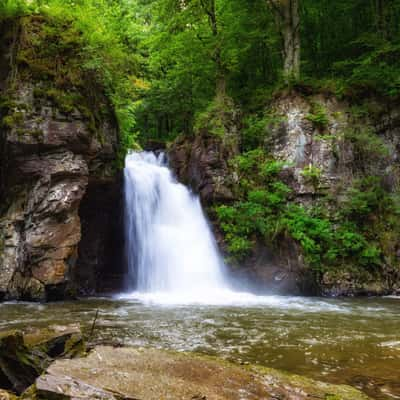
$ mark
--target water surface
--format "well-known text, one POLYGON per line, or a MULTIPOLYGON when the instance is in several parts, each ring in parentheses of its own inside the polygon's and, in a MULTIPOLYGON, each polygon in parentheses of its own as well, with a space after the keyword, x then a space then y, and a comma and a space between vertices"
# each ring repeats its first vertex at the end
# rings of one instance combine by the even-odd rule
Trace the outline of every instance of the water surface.
POLYGON ((74 302, 42 304, 18 303, 0 303, 0 329, 21 328, 78 322, 88 331, 97 308, 100 312, 94 335, 95 340, 128 345, 161 347, 170 349, 200 352, 220 356, 238 362, 259 364, 335 383, 347 383, 360 388, 375 399, 400 399, 400 299, 393 298, 373 299, 325 299, 270 296, 260 298, 259 303, 242 300, 230 305, 222 303, 213 305, 200 304, 180 305, 173 302, 159 304, 156 297, 139 295, 129 299, 90 299, 74 302))

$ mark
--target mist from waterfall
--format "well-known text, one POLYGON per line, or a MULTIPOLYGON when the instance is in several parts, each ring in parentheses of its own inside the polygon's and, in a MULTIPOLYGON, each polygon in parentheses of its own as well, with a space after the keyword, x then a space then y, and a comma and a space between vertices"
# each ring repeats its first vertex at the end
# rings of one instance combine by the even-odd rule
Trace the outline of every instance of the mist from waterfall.
POLYGON ((129 287, 143 294, 156 294, 168 297, 176 295, 199 299, 228 290, 224 277, 224 264, 217 248, 214 238, 203 213, 199 198, 193 194, 183 185, 177 182, 168 167, 163 153, 157 156, 150 152, 132 152, 126 156, 125 177, 125 205, 126 253, 129 272, 127 277, 129 287))

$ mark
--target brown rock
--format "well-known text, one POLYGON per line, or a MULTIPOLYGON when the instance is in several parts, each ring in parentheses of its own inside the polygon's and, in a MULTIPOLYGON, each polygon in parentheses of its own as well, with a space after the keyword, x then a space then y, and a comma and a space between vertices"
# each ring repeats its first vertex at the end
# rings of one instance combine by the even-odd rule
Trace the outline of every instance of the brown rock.
MULTIPOLYGON (((59 85, 57 80, 50 75, 42 82, 42 75, 29 70, 32 61, 40 52, 42 39, 47 37, 47 28, 54 22, 42 16, 26 16, 5 23, 5 29, 0 29, 1 65, 9 66, 0 77, 0 86, 8 105, 1 113, 9 123, 2 125, 0 139, 1 156, 0 161, 0 299, 27 299, 31 300, 60 299, 73 293, 78 283, 74 281, 78 247, 81 237, 81 221, 78 212, 90 181, 109 182, 114 180, 114 165, 118 143, 117 123, 111 107, 104 95, 102 84, 87 76, 82 76, 82 88, 71 84, 68 88, 59 85), (25 62, 16 68, 20 58, 19 52, 23 52, 25 62), (16 44, 11 52, 11 43, 16 44), (90 85, 90 92, 84 89, 90 85)), ((48 60, 41 59, 41 63, 49 62, 49 69, 58 56, 65 60, 64 68, 70 68, 73 75, 80 76, 81 69, 76 70, 76 61, 72 53, 79 54, 80 41, 69 43, 78 47, 68 56, 55 54, 64 46, 55 46, 48 60)), ((93 266, 81 263, 80 268, 93 268, 93 266)), ((63 28, 76 32, 68 24, 63 28)))
POLYGON ((67 396, 81 392, 82 387, 92 391, 93 387, 105 392, 118 393, 124 398, 151 400, 203 399, 212 400, 272 400, 276 399, 303 400, 314 398, 326 399, 330 397, 342 400, 368 400, 368 397, 352 387, 332 385, 262 367, 248 366, 244 367, 211 357, 152 349, 118 348, 99 346, 94 349, 87 358, 68 360, 58 360, 48 368, 47 374, 38 379, 38 390, 60 393, 65 391, 67 396))
POLYGON ((68 376, 57 376, 46 374, 36 379, 36 394, 39 400, 42 399, 63 400, 69 400, 67 399, 76 400, 78 399, 83 400, 140 400, 122 395, 118 393, 105 390, 92 386, 86 383, 72 378, 68 376))

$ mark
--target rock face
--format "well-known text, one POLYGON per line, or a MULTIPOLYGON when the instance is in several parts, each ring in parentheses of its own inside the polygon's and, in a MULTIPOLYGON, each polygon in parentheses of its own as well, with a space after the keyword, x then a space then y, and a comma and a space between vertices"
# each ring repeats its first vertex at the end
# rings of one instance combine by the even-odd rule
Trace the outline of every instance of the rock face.
MULTIPOLYGON (((362 116, 357 115, 357 108, 345 102, 341 102, 332 96, 315 95, 307 98, 293 94, 276 99, 271 110, 282 122, 269 127, 270 131, 265 141, 265 147, 271 152, 275 159, 286 162, 281 178, 293 191, 295 201, 306 206, 314 204, 320 198, 328 196, 339 199, 343 196, 347 188, 351 187, 354 181, 365 174, 382 178, 387 191, 394 194, 399 188, 400 176, 398 172, 399 164, 399 146, 398 135, 400 131, 400 121, 396 109, 389 104, 382 104, 371 99, 364 106, 362 116), (381 154, 379 148, 381 142, 389 152, 381 154), (368 144, 368 137, 378 137, 378 139, 368 144), (362 139, 354 140, 362 131, 362 139)), ((320 281, 316 283, 319 293, 330 296, 383 295, 397 292, 400 287, 400 268, 399 261, 396 257, 400 243, 398 239, 387 241, 385 258, 387 263, 378 274, 360 270, 341 268, 323 273, 320 281)))
MULTIPOLYGON (((46 35, 52 32, 53 40, 63 40, 51 22, 39 17, 29 17, 3 23, 0 40, 6 51, 1 54, 1 64, 7 66, 8 74, 2 77, 0 145, 1 152, 0 209, 0 299, 51 300, 73 296, 79 287, 75 279, 81 231, 80 204, 90 188, 114 183, 113 163, 117 152, 118 134, 114 117, 100 86, 91 77, 81 76, 81 86, 92 86, 91 93, 83 91, 76 82, 58 83, 58 79, 68 79, 62 73, 73 75, 74 60, 61 67, 47 67, 47 75, 34 69, 47 63, 52 66, 57 55, 66 58, 65 51, 74 52, 74 48, 66 50, 61 45, 55 50, 57 54, 41 54, 43 43, 49 39, 46 35), (36 44, 28 42, 35 36, 36 44)), ((82 262, 80 268, 93 268, 82 262)))
POLYGON ((230 98, 216 98, 207 112, 201 117, 196 129, 196 134, 192 137, 179 137, 170 147, 168 153, 171 165, 179 179, 186 184, 190 185, 200 195, 203 202, 208 203, 223 201, 228 202, 234 199, 232 188, 236 178, 229 166, 229 161, 238 154, 238 131, 239 127, 238 112, 235 108, 233 102, 230 98))
MULTIPOLYGON (((299 245, 293 240, 288 238, 277 248, 271 248, 267 245, 263 243, 259 243, 253 251, 251 256, 247 257, 240 265, 234 265, 230 270, 231 284, 242 290, 251 290, 264 295, 266 291, 270 294, 313 295, 318 293, 318 288, 309 270, 306 266, 299 245)), ((220 243, 222 248, 224 248, 223 238, 220 243)))
MULTIPOLYGON (((264 148, 270 156, 285 163, 279 179, 292 189, 292 201, 307 207, 316 204, 319 199, 330 196, 339 200, 355 180, 363 175, 377 176, 382 178, 387 191, 394 193, 399 189, 399 144, 400 118, 395 105, 384 104, 371 99, 360 109, 330 95, 303 95, 292 92, 275 98, 269 106, 268 111, 274 122, 267 125, 264 132, 264 148), (388 154, 380 154, 378 141, 367 143, 369 131, 388 149, 388 154), (354 138, 354 133, 367 132, 358 143, 354 138), (365 148, 369 154, 361 153, 365 148)), ((317 282, 306 265, 299 245, 289 237, 274 246, 260 241, 246 260, 237 268, 232 270, 232 275, 237 277, 248 286, 277 293, 301 294, 350 295, 380 294, 393 293, 400 290, 400 265, 398 256, 400 245, 398 238, 390 237, 385 244, 385 258, 388 264, 379 274, 350 272, 344 268, 325 273, 317 282)), ((179 178, 192 186, 206 204, 211 206, 232 201, 236 199, 235 187, 237 177, 229 160, 237 154, 224 152, 218 145, 222 142, 203 133, 191 138, 180 138, 170 147, 170 158, 179 178)), ((224 250, 224 240, 216 222, 214 226, 220 245, 224 250)))
POLYGON ((234 178, 229 168, 228 163, 236 154, 232 149, 224 145, 223 141, 219 138, 204 132, 203 134, 194 136, 193 141, 183 137, 177 139, 169 152, 170 162, 174 169, 179 179, 192 187, 199 194, 205 203, 211 203, 215 201, 232 201, 234 197, 231 188, 234 178))

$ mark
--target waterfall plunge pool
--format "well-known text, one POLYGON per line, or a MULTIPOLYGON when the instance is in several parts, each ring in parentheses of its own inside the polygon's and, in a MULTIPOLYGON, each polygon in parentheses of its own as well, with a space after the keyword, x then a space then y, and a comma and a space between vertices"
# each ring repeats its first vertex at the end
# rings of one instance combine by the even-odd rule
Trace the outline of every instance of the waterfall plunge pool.
POLYGON ((232 304, 209 305, 203 304, 180 305, 169 302, 155 302, 162 300, 156 296, 138 295, 136 299, 97 298, 71 302, 42 304, 20 303, 0 303, 0 330, 17 328, 25 330, 31 327, 45 327, 51 324, 81 323, 82 328, 89 332, 96 310, 100 310, 94 334, 94 341, 137 346, 147 346, 186 351, 191 351, 220 356, 236 362, 259 364, 333 383, 346 383, 362 389, 374 399, 400 399, 400 298, 332 299, 271 296, 260 297, 258 305, 254 299, 246 304, 245 298, 232 304))

